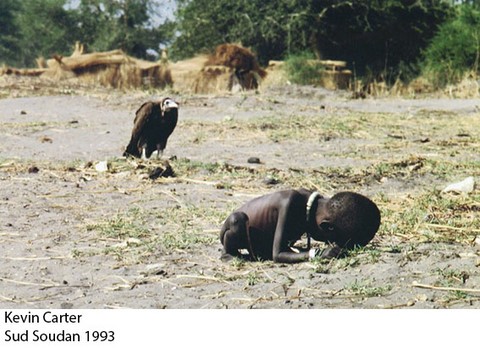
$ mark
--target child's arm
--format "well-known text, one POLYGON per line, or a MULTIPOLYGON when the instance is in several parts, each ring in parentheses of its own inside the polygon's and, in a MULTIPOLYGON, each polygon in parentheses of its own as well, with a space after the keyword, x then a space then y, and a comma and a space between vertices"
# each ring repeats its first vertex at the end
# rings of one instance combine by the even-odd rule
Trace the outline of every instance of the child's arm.
POLYGON ((307 261, 311 258, 308 251, 304 251, 294 252, 288 245, 289 240, 296 234, 301 235, 301 233, 294 233, 291 229, 296 229, 304 225, 305 214, 304 209, 304 202, 302 201, 300 196, 294 195, 293 196, 285 197, 279 205, 278 210, 278 218, 274 236, 272 254, 273 261, 280 263, 295 263, 307 261))
POLYGON ((289 246, 289 241, 299 239, 302 233, 301 231, 295 231, 304 227, 305 221, 305 202, 300 195, 293 194, 283 198, 278 205, 278 218, 273 241, 272 256, 274 262, 283 263, 294 263, 307 261, 317 257, 322 258, 335 258, 341 255, 342 249, 335 244, 331 244, 326 248, 322 250, 317 249, 303 250, 295 253, 289 246))
POLYGON ((290 251, 283 251, 277 252, 273 251, 273 261, 279 263, 295 263, 302 262, 310 260, 310 256, 308 251, 301 251, 297 253, 298 252, 290 251))

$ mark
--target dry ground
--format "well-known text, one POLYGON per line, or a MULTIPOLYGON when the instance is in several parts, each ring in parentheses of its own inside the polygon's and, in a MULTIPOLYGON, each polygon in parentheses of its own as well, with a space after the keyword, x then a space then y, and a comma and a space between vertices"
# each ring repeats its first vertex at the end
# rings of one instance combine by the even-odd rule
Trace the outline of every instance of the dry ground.
POLYGON ((446 185, 473 175, 478 182, 480 170, 480 113, 478 100, 424 97, 415 99, 388 98, 353 100, 348 93, 298 86, 274 87, 265 91, 211 96, 180 94, 170 91, 116 91, 69 84, 56 85, 11 77, 0 77, 0 263, 0 308, 404 308, 480 308, 480 250, 475 240, 479 232, 480 190, 461 195, 440 193, 446 185), (339 260, 288 265, 263 262, 225 264, 219 260, 220 246, 217 233, 224 218, 235 208, 250 198, 279 189, 304 186, 329 195, 341 190, 354 190, 370 196, 382 209, 382 227, 372 244, 339 260), (164 165, 162 161, 128 161, 119 156, 129 139, 134 112, 144 101, 168 94, 180 102, 180 120, 163 157, 169 158, 176 177, 149 179, 148 175, 155 167, 164 165), (108 161, 107 172, 96 171, 97 162, 108 161), (259 157, 261 164, 248 164, 248 157, 259 157))

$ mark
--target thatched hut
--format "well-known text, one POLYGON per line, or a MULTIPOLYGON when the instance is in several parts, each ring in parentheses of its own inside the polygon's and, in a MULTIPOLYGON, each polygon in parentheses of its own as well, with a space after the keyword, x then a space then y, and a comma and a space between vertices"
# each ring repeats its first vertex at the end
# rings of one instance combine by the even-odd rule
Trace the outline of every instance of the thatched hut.
POLYGON ((176 89, 193 91, 195 93, 215 93, 225 91, 248 90, 257 88, 262 80, 267 74, 265 70, 260 67, 255 56, 251 50, 235 44, 224 44, 217 46, 213 54, 209 55, 200 55, 190 59, 171 64, 171 68, 176 89))
POLYGON ((114 50, 106 52, 83 53, 83 46, 77 43, 74 53, 69 57, 61 57, 55 56, 46 62, 48 69, 42 76, 57 79, 75 77, 85 82, 96 83, 117 88, 136 88, 145 86, 162 88, 173 83, 168 63, 164 62, 151 62, 138 59, 128 56, 121 50, 114 50))
POLYGON ((37 59, 38 69, 16 69, 6 68, 2 69, 5 74, 11 73, 20 75, 33 76, 38 76, 55 80, 59 80, 75 78, 83 82, 118 88, 124 88, 153 87, 163 88, 173 83, 168 61, 151 62, 138 59, 128 56, 121 50, 115 50, 104 52, 84 53, 83 45, 77 42, 73 54, 68 57, 54 55, 52 59, 45 60, 41 58, 37 59))

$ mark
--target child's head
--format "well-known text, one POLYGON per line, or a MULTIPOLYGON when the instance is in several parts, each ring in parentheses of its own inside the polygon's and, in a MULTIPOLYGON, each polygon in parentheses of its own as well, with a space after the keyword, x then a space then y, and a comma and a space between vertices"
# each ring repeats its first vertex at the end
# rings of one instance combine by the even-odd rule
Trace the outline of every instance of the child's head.
POLYGON ((342 247, 351 248, 355 246, 364 246, 372 240, 376 233, 380 225, 380 212, 376 204, 366 197, 357 193, 351 192, 341 192, 336 194, 326 202, 323 220, 319 225, 323 230, 327 232, 327 238, 329 242, 334 242, 342 247))

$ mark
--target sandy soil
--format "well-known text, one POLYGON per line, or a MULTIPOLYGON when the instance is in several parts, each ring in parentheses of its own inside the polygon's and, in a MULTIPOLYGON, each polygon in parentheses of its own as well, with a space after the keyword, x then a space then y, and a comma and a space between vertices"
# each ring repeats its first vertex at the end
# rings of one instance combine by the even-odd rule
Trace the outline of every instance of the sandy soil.
MULTIPOLYGON (((480 102, 472 99, 377 99, 353 100, 347 92, 334 92, 312 87, 279 87, 257 93, 209 96, 171 93, 181 104, 179 124, 169 142, 163 158, 177 157, 169 161, 178 175, 174 178, 148 179, 148 169, 164 163, 152 161, 146 164, 122 159, 120 155, 129 138, 134 112, 145 100, 165 96, 162 91, 125 93, 108 90, 93 90, 84 87, 36 88, 8 80, 3 82, 0 104, 0 259, 0 308, 387 308, 475 308, 480 306, 477 295, 480 291, 479 250, 475 243, 419 242, 380 233, 370 249, 343 260, 335 260, 328 264, 309 263, 286 265, 265 262, 224 264, 219 260, 220 246, 217 236, 221 222, 234 207, 257 195, 288 187, 291 181, 280 179, 276 185, 266 184, 265 177, 277 174, 281 179, 300 174, 298 183, 309 184, 308 173, 348 168, 364 169, 379 162, 405 158, 406 154, 422 154, 422 137, 443 137, 429 133, 430 122, 418 131, 416 121, 411 129, 393 129, 380 139, 359 132, 350 136, 303 136, 273 139, 263 136, 254 129, 250 132, 234 131, 239 124, 297 115, 324 120, 343 117, 350 122, 374 115, 392 119, 416 119, 433 111, 478 121, 480 102), (107 172, 96 171, 95 164, 106 160, 110 166, 107 172), (402 141, 402 147, 384 147, 388 139, 402 141), (442 290, 441 282, 449 269, 452 281, 442 290), (246 163, 252 155, 261 159, 260 165, 246 163), (181 169, 190 163, 199 166, 194 170, 181 169), (214 177, 208 168, 215 163, 217 170, 214 177), (240 168, 235 178, 231 168, 240 168), (170 244, 163 236, 173 238, 170 244), (453 288, 474 290, 462 292, 453 288)), ((342 189, 355 189, 378 200, 382 197, 407 197, 448 184, 447 179, 426 173, 421 176, 398 177, 387 180, 366 177, 353 182, 334 175, 315 185, 331 193, 342 189)), ((462 152, 458 160, 479 161, 478 147, 462 152)), ((469 129, 470 134, 478 138, 478 130, 469 129)))

